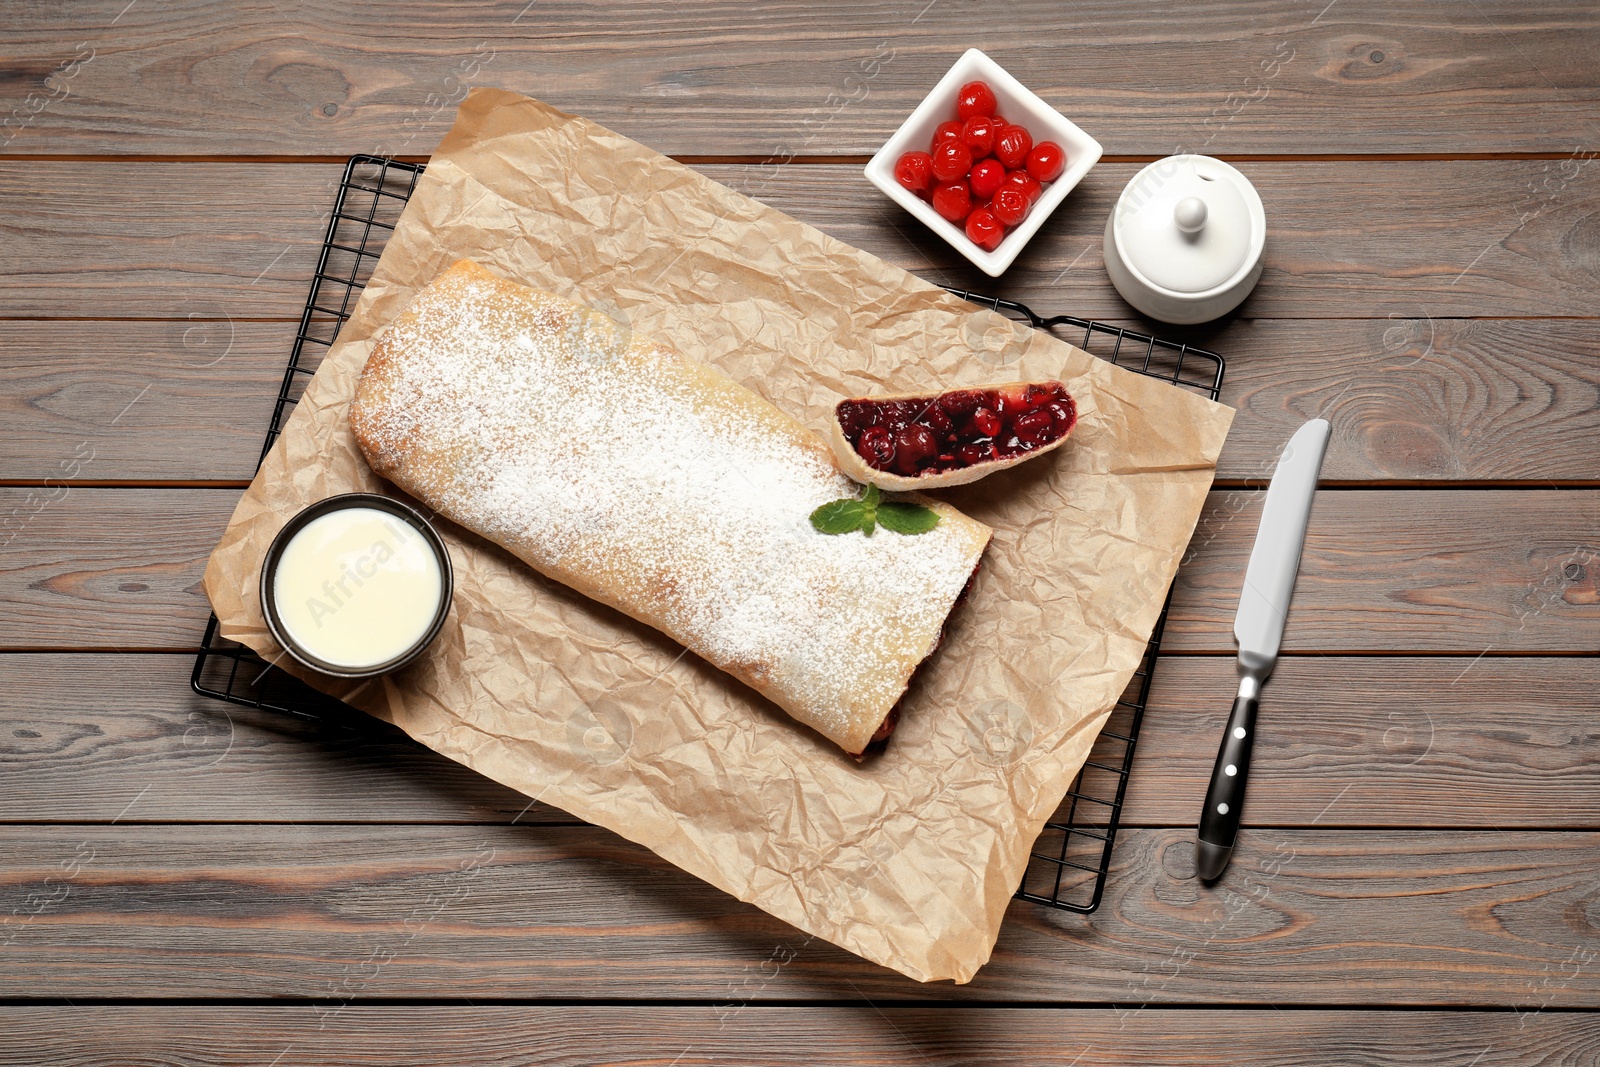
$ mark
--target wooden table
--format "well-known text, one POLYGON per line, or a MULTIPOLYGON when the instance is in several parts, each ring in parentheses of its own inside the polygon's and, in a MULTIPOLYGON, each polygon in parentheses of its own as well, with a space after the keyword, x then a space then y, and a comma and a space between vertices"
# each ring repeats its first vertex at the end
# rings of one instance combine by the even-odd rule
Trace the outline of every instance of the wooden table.
POLYGON ((1594 1064, 1600 1056, 1600 795, 1596 654, 1600 646, 1600 165, 1600 9, 1580 3, 1322 0, 1220 4, 875 2, 412 5, 106 0, 69 5, 5 2, 0 85, 0 406, 0 1063, 526 1063, 1594 1064), (600 121, 926 278, 1014 295, 1041 310, 1137 322, 1101 270, 1100 229, 1119 189, 1143 162, 1183 148, 1230 158, 1259 186, 1271 224, 1265 276, 1238 316, 1186 335, 1228 356, 1224 400, 1240 409, 1192 560, 1182 569, 1104 906, 1087 917, 1013 903, 992 961, 969 986, 918 986, 739 904, 622 840, 510 793, 368 721, 305 724, 194 697, 186 678, 207 612, 199 573, 252 469, 344 158, 359 151, 425 159, 469 83, 512 87, 600 121), (859 167, 963 48, 979 45, 1102 141, 1108 154, 996 288, 866 184, 859 167), (1210 890, 1192 879, 1192 827, 1232 685, 1230 620, 1266 473, 1294 425, 1321 413, 1335 425, 1281 666, 1268 688, 1246 828, 1227 878, 1210 890))

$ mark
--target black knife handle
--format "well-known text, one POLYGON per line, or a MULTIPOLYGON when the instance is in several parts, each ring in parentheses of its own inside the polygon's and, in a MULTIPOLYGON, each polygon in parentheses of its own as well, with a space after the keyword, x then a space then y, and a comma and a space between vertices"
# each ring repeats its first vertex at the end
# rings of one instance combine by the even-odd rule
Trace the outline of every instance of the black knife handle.
POLYGON ((1203 880, 1213 880, 1221 874, 1227 863, 1239 828, 1256 728, 1259 687, 1253 693, 1236 697, 1218 753, 1198 825, 1197 872, 1203 880))

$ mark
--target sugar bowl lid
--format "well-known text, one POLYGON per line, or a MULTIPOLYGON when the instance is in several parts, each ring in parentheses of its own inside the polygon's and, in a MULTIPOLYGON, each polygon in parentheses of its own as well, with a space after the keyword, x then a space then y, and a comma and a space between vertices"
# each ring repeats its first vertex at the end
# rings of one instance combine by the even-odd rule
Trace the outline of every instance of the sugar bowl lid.
POLYGON ((1114 213, 1115 247, 1127 266, 1151 284, 1178 293, 1200 293, 1220 287, 1257 262, 1265 242, 1265 219, 1259 196, 1247 178, 1227 163, 1202 155, 1174 155, 1148 165, 1131 180, 1119 199, 1114 213))

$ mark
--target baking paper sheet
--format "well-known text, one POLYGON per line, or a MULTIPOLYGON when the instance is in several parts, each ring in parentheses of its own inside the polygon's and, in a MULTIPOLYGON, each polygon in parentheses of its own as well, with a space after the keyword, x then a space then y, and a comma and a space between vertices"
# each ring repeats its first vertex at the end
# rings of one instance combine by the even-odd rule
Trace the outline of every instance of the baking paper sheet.
POLYGON ((832 403, 845 396, 1061 377, 1079 402, 1081 421, 1068 444, 1038 461, 940 495, 996 530, 969 601, 956 612, 944 646, 915 678, 888 750, 859 764, 755 694, 654 631, 543 578, 488 542, 441 521, 457 573, 453 611, 442 634, 418 664, 364 685, 301 676, 489 777, 644 845, 686 870, 798 927, 916 979, 968 981, 987 960, 1036 835, 1059 802, 1139 661, 1208 490, 1233 411, 1201 396, 1109 365, 1057 339, 970 304, 595 124, 507 91, 471 92, 419 183, 358 305, 239 505, 204 574, 224 634, 281 663, 261 616, 256 579, 269 540, 300 508, 337 492, 398 492, 369 471, 347 425, 347 407, 373 337, 419 288, 459 257, 605 311, 633 330, 717 366, 825 434, 832 403))

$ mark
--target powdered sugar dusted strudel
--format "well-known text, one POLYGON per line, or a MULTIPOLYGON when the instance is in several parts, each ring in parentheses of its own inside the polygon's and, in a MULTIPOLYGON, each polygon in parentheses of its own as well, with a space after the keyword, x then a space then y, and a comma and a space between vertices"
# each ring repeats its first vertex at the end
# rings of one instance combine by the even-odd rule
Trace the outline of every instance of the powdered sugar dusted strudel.
POLYGON ((721 373, 659 344, 632 338, 614 320, 565 299, 508 281, 464 260, 442 274, 379 336, 358 384, 350 418, 356 437, 373 469, 456 522, 498 543, 541 572, 664 632, 855 755, 893 726, 892 713, 916 667, 932 652, 989 539, 990 529, 941 503, 920 499, 942 517, 931 532, 824 535, 809 523, 812 510, 860 488, 839 472, 829 446, 803 425, 721 373))

